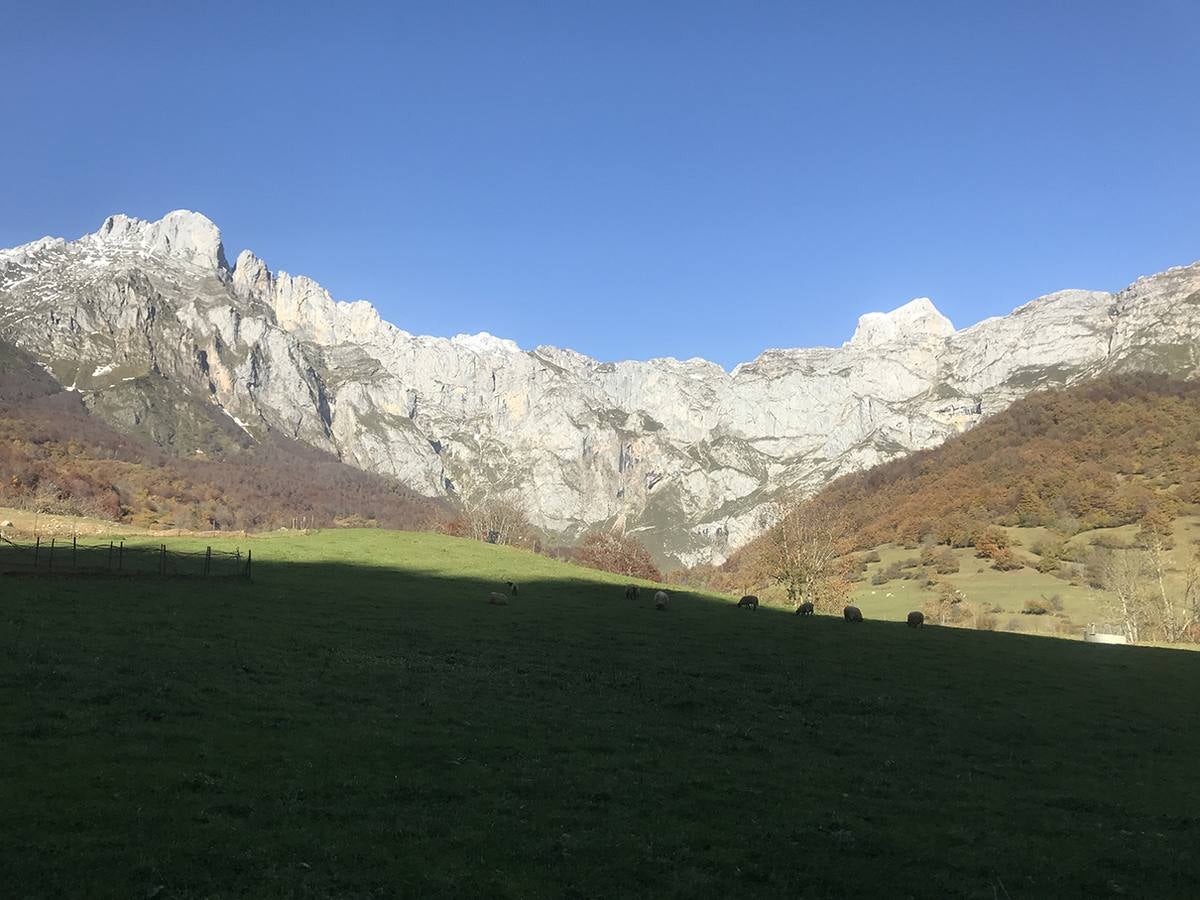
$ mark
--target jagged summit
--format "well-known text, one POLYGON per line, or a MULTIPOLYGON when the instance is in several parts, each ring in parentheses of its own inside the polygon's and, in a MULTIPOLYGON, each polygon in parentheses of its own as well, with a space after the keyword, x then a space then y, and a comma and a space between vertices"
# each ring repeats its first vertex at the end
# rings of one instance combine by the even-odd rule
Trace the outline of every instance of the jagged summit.
POLYGON ((148 221, 121 214, 108 217, 97 232, 84 238, 98 245, 115 245, 120 247, 135 248, 185 261, 203 268, 228 273, 229 267, 225 259, 219 228, 202 213, 186 210, 174 210, 157 221, 148 221))
POLYGON ((856 330, 847 346, 863 347, 878 346, 904 340, 944 339, 955 333, 955 329, 950 320, 939 312, 931 300, 923 297, 914 299, 888 313, 874 312, 860 316, 856 330))

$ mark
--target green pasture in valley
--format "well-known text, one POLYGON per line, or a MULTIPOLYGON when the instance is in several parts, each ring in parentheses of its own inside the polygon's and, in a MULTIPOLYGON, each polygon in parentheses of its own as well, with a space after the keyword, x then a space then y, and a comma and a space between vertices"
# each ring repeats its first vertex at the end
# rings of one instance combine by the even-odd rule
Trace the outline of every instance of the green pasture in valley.
MULTIPOLYGON (((253 549, 254 579, 0 575, 0 886, 5 897, 812 897, 1190 897, 1200 881, 1200 654, 901 624, 737 609, 729 598, 674 592, 669 610, 624 599, 621 579, 522 552, 440 536, 366 530, 240 539, 240 550, 253 549), (483 602, 511 578, 521 590, 506 607, 483 602)), ((168 549, 232 549, 236 541, 177 539, 168 549)))

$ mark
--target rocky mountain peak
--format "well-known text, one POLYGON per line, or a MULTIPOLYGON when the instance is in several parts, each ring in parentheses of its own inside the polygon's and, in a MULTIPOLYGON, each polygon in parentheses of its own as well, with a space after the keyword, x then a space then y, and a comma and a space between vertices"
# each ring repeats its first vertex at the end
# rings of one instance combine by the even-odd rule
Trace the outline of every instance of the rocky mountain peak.
POLYGON ((272 276, 265 263, 249 250, 243 250, 237 258, 232 275, 232 286, 235 294, 242 299, 254 299, 266 301, 270 296, 272 284, 272 276))
POLYGON ((112 247, 145 251, 227 275, 229 267, 226 261, 218 227, 203 214, 187 210, 176 210, 153 222, 120 214, 108 217, 98 231, 89 236, 92 243, 103 248, 112 247))
POLYGON ((948 318, 941 314, 929 298, 917 298, 887 313, 875 312, 864 314, 859 319, 855 333, 847 346, 862 347, 879 346, 904 341, 947 338, 955 332, 955 328, 948 318))

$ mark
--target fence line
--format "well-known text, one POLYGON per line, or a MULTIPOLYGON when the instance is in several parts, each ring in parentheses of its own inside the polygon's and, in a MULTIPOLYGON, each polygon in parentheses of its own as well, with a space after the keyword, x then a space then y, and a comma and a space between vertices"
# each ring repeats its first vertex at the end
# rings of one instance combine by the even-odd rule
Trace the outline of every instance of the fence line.
POLYGON ((252 552, 242 555, 239 547, 232 551, 214 550, 210 545, 202 551, 169 549, 164 542, 156 546, 136 545, 126 546, 124 540, 110 541, 105 544, 83 544, 73 535, 69 548, 52 537, 47 545, 39 535, 32 544, 22 544, 0 535, 0 573, 23 574, 50 574, 66 572, 123 575, 156 575, 160 577, 189 577, 252 578, 252 552))

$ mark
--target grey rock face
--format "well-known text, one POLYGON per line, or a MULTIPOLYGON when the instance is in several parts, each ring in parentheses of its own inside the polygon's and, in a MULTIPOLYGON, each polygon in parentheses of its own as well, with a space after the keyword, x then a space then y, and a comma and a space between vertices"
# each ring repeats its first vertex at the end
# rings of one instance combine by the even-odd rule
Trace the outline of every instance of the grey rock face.
MULTIPOLYGON (((1107 372, 1147 370, 1192 377, 1200 364, 1200 265, 1173 269, 1116 293, 1063 291, 958 332, 927 298, 861 318, 853 338, 840 348, 770 350, 729 372, 701 359, 604 363, 565 349, 544 346, 529 350, 486 334, 441 338, 412 335, 384 321, 368 302, 339 303, 311 279, 270 270, 248 250, 227 266, 216 226, 202 215, 179 210, 154 223, 114 215, 97 232, 72 242, 47 238, 0 254, 0 336, 34 355, 65 387, 83 392, 90 407, 119 420, 154 416, 155 403, 129 400, 130 384, 155 383, 135 396, 159 398, 163 383, 189 402, 207 403, 225 426, 253 440, 271 429, 337 454, 348 464, 394 476, 427 495, 500 495, 520 502, 539 526, 569 535, 601 522, 633 531, 662 556, 688 564, 720 560, 755 534, 762 507, 783 492, 813 490, 832 477, 938 443, 1034 389, 1064 385, 1107 372)), ((209 432, 177 423, 168 430, 177 445, 209 432)))

